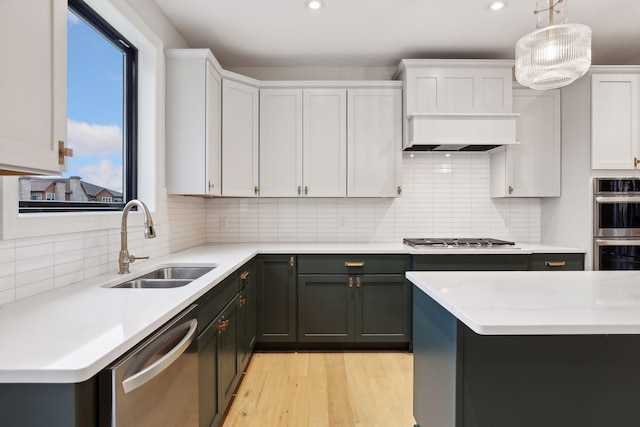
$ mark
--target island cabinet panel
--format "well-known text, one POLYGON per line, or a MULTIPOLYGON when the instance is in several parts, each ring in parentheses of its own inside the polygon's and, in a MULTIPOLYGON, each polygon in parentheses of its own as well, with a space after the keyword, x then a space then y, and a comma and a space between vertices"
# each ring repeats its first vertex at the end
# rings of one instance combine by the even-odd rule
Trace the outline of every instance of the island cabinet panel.
POLYGON ((218 367, 218 330, 219 318, 217 318, 209 324, 198 337, 198 365, 199 387, 199 427, 209 427, 219 425, 222 414, 218 405, 218 391, 217 387, 218 367))
POLYGON ((21 426, 44 427, 58 426, 71 427, 89 427, 98 425, 98 386, 97 375, 89 380, 78 384, 14 384, 6 383, 0 384, 0 426, 21 426))
POLYGON ((470 254, 443 254, 441 255, 414 255, 412 269, 418 271, 526 271, 528 268, 528 254, 480 254, 476 255, 470 254))
POLYGON ((258 257, 256 264, 256 343, 292 343, 297 341, 297 280, 296 257, 289 255, 266 255, 258 257))
POLYGON ((255 344, 256 337, 255 316, 255 262, 252 261, 239 270, 239 281, 241 289, 240 296, 238 302, 238 321, 239 325, 238 336, 238 363, 239 369, 242 373, 248 362, 255 344))
POLYGON ((419 427, 567 427, 636 426, 640 417, 640 407, 637 402, 640 391, 640 337, 636 335, 478 335, 421 290, 414 286, 414 416, 419 427))

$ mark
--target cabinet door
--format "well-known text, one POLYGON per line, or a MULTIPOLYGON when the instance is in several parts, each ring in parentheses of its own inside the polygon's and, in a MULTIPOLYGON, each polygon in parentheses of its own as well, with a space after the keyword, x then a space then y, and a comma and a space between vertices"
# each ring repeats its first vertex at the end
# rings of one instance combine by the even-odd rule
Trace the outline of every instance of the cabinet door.
POLYGON ((260 197, 295 197, 302 194, 302 89, 261 89, 260 95, 260 197))
POLYGON ((238 359, 238 364, 240 372, 244 371, 252 351, 255 341, 255 264, 251 264, 240 271, 240 276, 241 286, 244 284, 238 303, 239 342, 238 359))
POLYGON ((258 102, 258 89, 249 85, 229 80, 223 78, 222 125, 222 196, 254 197, 258 195, 258 102))
POLYGON ((639 74, 594 74, 591 81, 592 135, 591 148, 592 169, 635 169, 634 159, 639 157, 638 151, 639 139, 639 122, 640 118, 639 105, 639 74))
POLYGON ((305 89, 303 95, 303 195, 313 197, 346 197, 346 154, 347 121, 346 114, 346 90, 340 89, 305 89))
POLYGON ((58 141, 66 141, 67 110, 66 105, 66 34, 67 2, 63 0, 41 0, 37 1, 3 0, 0 4, 0 51, 5 61, 0 69, 0 173, 7 174, 12 172, 59 175, 64 166, 59 164, 58 153, 58 141))
MULTIPOLYGON (((493 161, 496 156, 505 162, 504 170, 505 176, 498 185, 498 191, 492 191, 492 197, 560 197, 561 147, 561 127, 560 90, 539 91, 527 89, 515 89, 513 101, 514 113, 520 114, 517 120, 517 140, 521 143, 507 147, 505 153, 497 153, 492 156, 492 168, 497 165, 493 161)), ((492 180, 497 179, 494 175, 492 170, 492 180)), ((494 190, 494 181, 491 188, 494 190)))
POLYGON ((355 277, 344 275, 299 275, 298 280, 298 342, 354 342, 354 295, 355 277))
POLYGON ((401 275, 370 275, 356 276, 355 319, 355 342, 409 342, 411 338, 411 288, 409 282, 401 275))
POLYGON ((238 351, 239 347, 238 338, 239 325, 238 318, 239 297, 236 297, 222 312, 218 321, 218 356, 217 360, 218 366, 218 406, 222 413, 227 408, 240 377, 240 372, 238 364, 238 351))
POLYGON ((256 327, 257 331, 256 342, 263 342, 280 343, 297 341, 297 290, 296 281, 297 277, 295 257, 286 255, 260 256, 256 263, 256 327))
POLYGON ((347 196, 352 197, 393 197, 398 195, 398 175, 400 167, 402 136, 402 127, 401 114, 402 93, 400 89, 349 89, 348 94, 348 148, 347 152, 348 166, 347 174, 348 178, 347 196))
POLYGON ((212 195, 221 195, 221 77, 208 59, 211 54, 204 53, 200 50, 184 49, 166 51, 166 186, 169 194, 212 195))
POLYGON ((199 392, 199 427, 209 427, 217 423, 220 419, 220 411, 218 405, 218 390, 217 386, 218 366, 217 355, 218 357, 218 331, 219 319, 214 319, 204 330, 198 337, 198 360, 199 392))

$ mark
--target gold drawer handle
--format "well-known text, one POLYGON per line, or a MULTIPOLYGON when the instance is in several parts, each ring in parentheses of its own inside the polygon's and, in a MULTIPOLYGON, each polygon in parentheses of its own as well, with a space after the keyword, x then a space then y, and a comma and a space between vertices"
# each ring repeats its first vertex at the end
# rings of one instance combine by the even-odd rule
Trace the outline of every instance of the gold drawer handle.
POLYGON ((566 265, 566 261, 545 261, 545 266, 550 267, 563 267, 566 265))
POLYGON ((250 272, 248 271, 243 272, 240 276, 240 279, 243 280, 247 280, 247 277, 248 279, 250 272))
POLYGON ((345 262, 345 267, 364 267, 365 263, 366 262, 345 262))

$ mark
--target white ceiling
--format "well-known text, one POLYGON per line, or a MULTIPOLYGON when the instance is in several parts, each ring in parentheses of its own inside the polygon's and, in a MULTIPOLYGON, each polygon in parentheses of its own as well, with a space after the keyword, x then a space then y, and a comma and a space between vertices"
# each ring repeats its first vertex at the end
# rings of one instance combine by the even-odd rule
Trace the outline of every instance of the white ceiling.
MULTIPOLYGON (((306 9, 302 0, 155 0, 192 48, 210 48, 224 67, 395 67, 402 58, 467 58, 514 59, 514 45, 519 38, 535 29, 535 0, 510 0, 506 8, 498 12, 489 12, 486 8, 488 0, 325 0, 326 7, 316 12, 306 9)), ((569 5, 569 22, 586 24, 592 28, 593 64, 640 64, 640 0, 572 0, 569 5)))

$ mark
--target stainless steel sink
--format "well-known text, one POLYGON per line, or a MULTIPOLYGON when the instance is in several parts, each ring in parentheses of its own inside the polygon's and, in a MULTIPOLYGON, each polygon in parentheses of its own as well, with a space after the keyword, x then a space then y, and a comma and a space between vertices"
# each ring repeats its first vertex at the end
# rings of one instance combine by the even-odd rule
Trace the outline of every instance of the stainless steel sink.
POLYGON ((163 267, 139 277, 139 279, 183 279, 194 280, 211 271, 214 267, 196 267, 174 266, 163 267))
POLYGON ((190 279, 150 279, 138 278, 113 286, 113 288, 170 288, 174 288, 184 286, 194 281, 190 279))
POLYGON ((170 266, 162 267, 138 277, 109 287, 116 288, 134 288, 141 289, 148 288, 157 289, 182 287, 197 279, 215 268, 215 265, 210 265, 206 266, 170 266))

